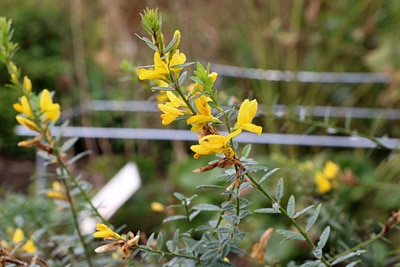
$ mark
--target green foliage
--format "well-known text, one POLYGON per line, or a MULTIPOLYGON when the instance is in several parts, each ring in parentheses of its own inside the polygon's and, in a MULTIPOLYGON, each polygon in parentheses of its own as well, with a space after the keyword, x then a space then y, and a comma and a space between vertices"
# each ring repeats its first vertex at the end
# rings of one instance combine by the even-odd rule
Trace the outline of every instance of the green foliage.
MULTIPOLYGON (((66 71, 69 65, 66 60, 62 58, 63 39, 66 35, 68 31, 68 24, 67 17, 63 14, 61 6, 56 5, 51 1, 43 0, 36 3, 22 0, 14 1, 5 0, 0 2, 0 16, 6 16, 12 18, 13 26, 12 34, 6 38, 5 33, 10 26, 2 27, 2 31, 0 40, 5 51, 9 58, 14 57, 16 62, 24 69, 24 73, 29 73, 36 90, 44 88, 55 88, 60 75, 66 71), (19 52, 15 53, 18 45, 19 52)), ((22 153, 22 149, 16 149, 16 144, 18 140, 12 129, 16 126, 15 116, 15 112, 10 104, 16 102, 18 98, 18 92, 6 91, 6 88, 0 88, 0 119, 4 127, 0 134, 0 150, 6 154, 22 153)), ((0 84, 6 84, 8 81, 8 74, 2 65, 0 68, 0 84)), ((1 56, 0 61, 4 63, 4 55, 0 53, 1 56)))

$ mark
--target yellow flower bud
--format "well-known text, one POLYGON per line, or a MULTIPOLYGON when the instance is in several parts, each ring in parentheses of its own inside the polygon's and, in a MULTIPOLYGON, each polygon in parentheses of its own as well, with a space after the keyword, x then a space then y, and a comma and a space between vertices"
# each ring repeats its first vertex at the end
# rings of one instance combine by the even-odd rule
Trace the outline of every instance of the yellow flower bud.
POLYGON ((12 241, 15 243, 18 243, 24 240, 24 235, 23 231, 19 228, 17 228, 14 232, 12 237, 12 241))
POLYGON ((165 206, 162 203, 158 202, 152 202, 151 205, 151 210, 155 212, 162 212, 165 210, 165 206))
POLYGON ((105 224, 101 224, 99 223, 96 228, 97 232, 96 231, 93 235, 93 237, 98 238, 109 238, 122 239, 122 237, 118 234, 113 231, 107 226, 105 224))
POLYGON ((12 82, 17 83, 18 82, 18 78, 16 74, 14 72, 13 74, 12 72, 11 77, 12 82))
POLYGON ((22 250, 28 253, 32 254, 36 253, 37 249, 35 245, 33 240, 31 239, 30 239, 22 246, 22 250))
POLYGON ((23 88, 26 93, 30 93, 32 89, 32 84, 30 79, 26 76, 24 76, 23 84, 23 88))

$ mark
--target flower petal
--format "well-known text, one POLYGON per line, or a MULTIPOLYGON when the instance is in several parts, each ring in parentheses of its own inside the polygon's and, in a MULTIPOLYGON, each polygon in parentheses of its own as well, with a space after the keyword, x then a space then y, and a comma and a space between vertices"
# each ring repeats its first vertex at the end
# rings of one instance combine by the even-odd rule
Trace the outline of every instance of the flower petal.
POLYGON ((259 135, 262 133, 262 127, 251 123, 248 123, 243 125, 240 127, 244 130, 255 133, 259 135))

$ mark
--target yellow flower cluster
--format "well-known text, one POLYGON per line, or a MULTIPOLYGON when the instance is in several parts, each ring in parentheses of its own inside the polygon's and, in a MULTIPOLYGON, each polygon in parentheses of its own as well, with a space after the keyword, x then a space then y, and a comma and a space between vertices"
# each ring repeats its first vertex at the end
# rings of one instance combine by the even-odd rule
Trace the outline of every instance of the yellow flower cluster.
POLYGON ((54 122, 58 120, 60 116, 60 105, 56 103, 53 103, 52 98, 50 92, 45 88, 40 94, 39 100, 37 104, 37 97, 30 95, 32 94, 24 95, 20 98, 20 101, 14 104, 13 107, 20 114, 16 116, 17 121, 22 125, 28 128, 33 131, 40 132, 40 127, 50 121, 54 122))
POLYGON ((18 228, 13 231, 12 229, 8 229, 9 234, 10 232, 11 239, 11 243, 6 242, 5 240, 1 240, 0 242, 0 246, 5 249, 8 250, 13 250, 15 246, 20 246, 19 251, 21 252, 25 252, 31 254, 35 254, 37 250, 37 249, 33 240, 32 237, 28 239, 25 238, 25 235, 22 229, 18 228), (21 246, 19 245, 24 244, 21 246))
MULTIPOLYGON (((175 31, 174 36, 167 48, 163 45, 164 38, 161 32, 148 30, 152 37, 152 44, 147 38, 142 38, 147 44, 155 50, 154 55, 154 65, 150 68, 141 68, 139 71, 139 80, 152 80, 161 81, 166 87, 167 102, 158 104, 158 108, 162 111, 161 117, 163 125, 167 125, 179 119, 186 119, 186 123, 191 126, 191 131, 198 133, 199 143, 191 146, 191 150, 195 152, 194 158, 198 158, 204 155, 223 153, 226 158, 233 158, 235 155, 232 145, 231 139, 239 134, 244 130, 260 135, 262 131, 262 127, 253 124, 252 121, 256 115, 258 107, 257 101, 248 99, 244 100, 239 110, 236 122, 232 128, 229 121, 222 122, 217 116, 213 114, 213 108, 225 118, 223 109, 216 100, 214 84, 217 78, 217 73, 211 72, 198 64, 198 70, 194 72, 197 76, 192 79, 195 83, 189 86, 186 92, 182 89, 182 81, 186 77, 186 73, 182 79, 181 72, 186 61, 186 56, 179 51, 178 47, 180 42, 181 36, 179 31, 175 31), (215 126, 221 124, 225 124, 230 132, 227 136, 221 135, 217 130, 215 126), (154 38, 154 36, 159 36, 159 38, 154 38)), ((148 27, 150 29, 159 28, 159 24, 155 24, 148 27)), ((155 89, 163 89, 159 87, 155 89)))
POLYGON ((18 123, 40 134, 33 139, 19 142, 17 146, 32 147, 36 147, 49 153, 53 153, 53 148, 50 144, 51 138, 49 127, 51 123, 56 122, 59 118, 61 113, 59 104, 53 102, 52 95, 49 90, 45 89, 37 94, 32 91, 32 84, 30 79, 26 75, 23 79, 22 84, 20 81, 20 72, 16 66, 11 61, 6 63, 8 64, 11 78, 12 86, 18 90, 21 90, 22 94, 18 102, 13 104, 13 108, 19 113, 16 117, 18 123), (42 140, 42 137, 46 137, 47 140, 42 140))
POLYGON ((337 183, 336 179, 340 171, 340 169, 339 165, 329 160, 329 161, 326 162, 322 171, 317 171, 314 176, 314 179, 317 187, 317 191, 322 194, 330 192, 332 190, 337 187, 337 183))
POLYGON ((154 56, 154 67, 151 69, 147 69, 143 68, 139 70, 139 79, 144 80, 160 80, 165 82, 168 84, 173 80, 178 78, 179 74, 182 69, 181 65, 186 62, 186 58, 185 54, 179 52, 177 48, 179 46, 180 38, 180 33, 177 29, 174 34, 174 38, 176 41, 173 47, 166 55, 162 56, 160 51, 155 51, 154 56))

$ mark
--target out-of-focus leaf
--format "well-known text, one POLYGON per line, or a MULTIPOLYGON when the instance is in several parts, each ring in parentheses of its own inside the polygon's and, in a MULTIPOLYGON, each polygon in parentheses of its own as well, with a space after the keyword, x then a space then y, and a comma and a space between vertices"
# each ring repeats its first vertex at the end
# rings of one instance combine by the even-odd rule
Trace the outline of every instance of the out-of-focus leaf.
POLYGON ((321 208, 321 204, 319 204, 314 212, 310 218, 308 219, 305 231, 308 232, 315 223, 319 215, 321 208))
POLYGON ((276 197, 277 201, 280 201, 283 196, 284 190, 284 182, 283 178, 280 178, 277 185, 276 192, 276 197))
POLYGON ((288 201, 287 208, 288 215, 292 218, 294 217, 295 213, 295 197, 292 195, 291 195, 288 201))

